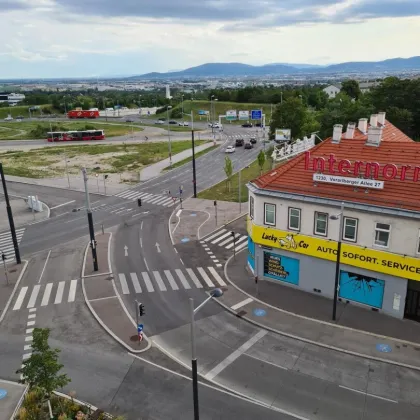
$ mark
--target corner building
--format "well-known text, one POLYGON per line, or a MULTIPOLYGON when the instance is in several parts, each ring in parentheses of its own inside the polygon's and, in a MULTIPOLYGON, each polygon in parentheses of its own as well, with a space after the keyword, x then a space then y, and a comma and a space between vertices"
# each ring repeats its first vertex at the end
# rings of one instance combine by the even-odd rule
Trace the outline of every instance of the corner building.
POLYGON ((333 299, 338 240, 341 244, 338 298, 342 301, 358 305, 399 318, 420 319, 420 143, 415 142, 386 120, 385 113, 380 113, 354 123, 349 123, 344 134, 342 125, 334 125, 332 137, 249 183, 248 250, 248 267, 261 279, 283 284, 333 299), (340 233, 341 213, 343 228, 340 233))

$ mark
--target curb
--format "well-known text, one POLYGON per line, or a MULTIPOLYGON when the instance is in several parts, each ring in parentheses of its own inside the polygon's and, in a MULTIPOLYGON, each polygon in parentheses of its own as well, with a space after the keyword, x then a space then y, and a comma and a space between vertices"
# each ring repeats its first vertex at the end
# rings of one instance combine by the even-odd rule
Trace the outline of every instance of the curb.
MULTIPOLYGON (((420 367, 378 357, 368 355, 361 353, 322 343, 289 333, 267 326, 245 316, 240 316, 239 318, 261 328, 277 334, 283 336, 320 347, 350 355, 362 358, 381 362, 396 366, 403 367, 414 370, 420 371, 420 367)), ((301 318, 322 324, 346 330, 364 334, 375 337, 382 338, 403 343, 404 342, 391 337, 377 335, 363 331, 354 329, 347 327, 336 325, 326 322, 306 317, 286 311, 268 304, 248 294, 233 283, 227 275, 227 266, 233 257, 233 254, 225 263, 224 271, 225 277, 229 284, 243 294, 253 299, 253 300, 273 309, 298 318, 301 318)), ((219 299, 212 299, 229 312, 238 317, 238 316, 237 312, 221 302, 219 299)), ((418 346, 418 344, 410 342, 405 342, 411 345, 418 346)), ((238 254, 243 251, 242 249, 238 254)))
POLYGON ((22 260, 25 261, 25 264, 18 278, 10 296, 8 300, 0 317, 0 324, 1 324, 13 299, 17 289, 26 270, 28 264, 28 260, 22 260))
MULTIPOLYGON (((132 348, 125 343, 109 329, 96 312, 91 305, 86 293, 85 284, 85 278, 88 278, 88 276, 84 276, 85 267, 87 255, 89 248, 89 243, 88 243, 85 251, 81 275, 81 279, 82 291, 85 302, 89 310, 93 316, 102 328, 116 341, 120 344, 128 351, 135 354, 141 353, 146 351, 150 349, 151 345, 150 341, 144 333, 143 335, 148 344, 145 349, 140 350, 136 350, 132 348)), ((127 316, 132 323, 136 326, 136 324, 129 314, 129 313, 120 296, 116 288, 114 280, 112 280, 112 284, 117 298, 127 316)), ((110 236, 108 243, 108 253, 109 273, 112 273, 110 262, 110 251, 111 245, 112 233, 111 231, 110 236)), ((102 273, 103 276, 106 273, 102 273)))

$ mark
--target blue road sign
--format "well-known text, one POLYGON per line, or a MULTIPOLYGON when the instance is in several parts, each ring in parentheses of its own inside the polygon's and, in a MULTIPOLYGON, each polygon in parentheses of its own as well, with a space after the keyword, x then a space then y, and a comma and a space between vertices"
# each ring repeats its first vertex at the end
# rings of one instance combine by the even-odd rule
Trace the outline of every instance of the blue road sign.
POLYGON ((387 353, 392 352, 392 348, 389 345, 385 344, 378 344, 377 343, 376 348, 379 352, 382 352, 387 353))
POLYGON ((144 328, 143 324, 138 324, 137 330, 139 334, 140 333, 143 331, 143 326, 144 328))
POLYGON ((262 110, 251 110, 251 119, 254 120, 261 120, 262 118, 262 110))
POLYGON ((7 395, 7 390, 3 389, 0 388, 0 400, 6 397, 7 395))

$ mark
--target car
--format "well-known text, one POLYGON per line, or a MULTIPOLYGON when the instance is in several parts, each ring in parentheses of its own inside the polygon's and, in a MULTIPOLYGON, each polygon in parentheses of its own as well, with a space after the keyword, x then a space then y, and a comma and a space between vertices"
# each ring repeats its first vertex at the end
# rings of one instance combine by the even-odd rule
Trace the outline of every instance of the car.
POLYGON ((235 147, 231 145, 232 146, 228 146, 225 150, 225 153, 234 153, 235 151, 235 147))
POLYGON ((263 127, 261 123, 258 123, 254 126, 259 127, 263 127))
POLYGON ((13 119, 14 118, 9 115, 8 117, 4 118, 4 121, 12 121, 13 119))
POLYGON ((126 119, 125 122, 128 123, 132 123, 135 121, 132 119, 126 119))
POLYGON ((169 124, 173 125, 177 125, 178 123, 178 122, 174 120, 170 120, 169 123, 169 124))
POLYGON ((163 125, 165 122, 166 121, 158 120, 154 123, 156 124, 163 125))
POLYGON ((253 144, 249 142, 247 142, 244 147, 244 149, 251 149, 253 148, 253 144))
POLYGON ((236 139, 235 144, 236 147, 241 146, 245 145, 244 144, 244 139, 236 139))
POLYGON ((25 119, 24 118, 22 115, 18 115, 16 118, 16 119, 21 120, 25 119))
POLYGON ((245 128, 249 128, 253 127, 253 124, 251 123, 246 123, 242 124, 242 127, 245 128))
POLYGON ((182 122, 180 122, 179 121, 178 126, 189 126, 189 123, 186 121, 182 122))
POLYGON ((218 123, 209 123, 209 127, 214 128, 222 129, 222 125, 218 123))
POLYGON ((257 143, 257 139, 255 137, 251 137, 250 139, 250 143, 252 144, 256 144, 257 143))

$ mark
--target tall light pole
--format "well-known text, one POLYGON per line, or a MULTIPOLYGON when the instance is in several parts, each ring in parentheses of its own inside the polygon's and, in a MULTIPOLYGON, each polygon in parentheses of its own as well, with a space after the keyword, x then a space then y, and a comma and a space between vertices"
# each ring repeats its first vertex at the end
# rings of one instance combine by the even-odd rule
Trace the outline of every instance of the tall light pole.
POLYGON ((194 198, 197 198, 196 177, 196 170, 195 153, 195 149, 194 128, 194 118, 193 111, 192 109, 190 114, 182 114, 189 116, 191 120, 191 131, 192 151, 192 157, 193 177, 193 190, 194 198))
POLYGON ((82 168, 82 171, 85 189, 86 205, 87 214, 88 218, 88 222, 90 237, 90 244, 92 251, 92 255, 94 271, 98 271, 98 264, 97 257, 96 242, 95 238, 94 229, 93 218, 91 209, 87 182, 88 180, 86 168, 82 168))
POLYGON ((344 204, 342 201, 341 206, 341 210, 339 214, 330 216, 330 220, 340 220, 339 229, 339 233, 337 247, 336 269, 335 274, 334 294, 332 319, 335 321, 336 319, 336 312, 338 292, 339 282, 340 267, 341 249, 341 240, 343 232, 343 220, 344 204))
POLYGON ((171 106, 167 106, 167 120, 168 138, 169 158, 170 167, 172 170, 172 161, 171 144, 170 132, 169 115, 169 110, 173 108, 171 106))
POLYGON ((181 95, 181 100, 182 116, 182 120, 184 126, 184 105, 183 103, 184 99, 184 95, 181 95))
POLYGON ((193 393, 194 415, 194 420, 199 420, 199 414, 198 391, 198 379, 197 360, 196 356, 195 333, 195 314, 209 301, 214 297, 218 298, 223 295, 223 291, 217 288, 212 291, 209 297, 202 302, 197 308, 194 308, 194 302, 193 298, 190 298, 191 331, 191 353, 192 375, 193 393))
POLYGON ((0 173, 3 189, 6 205, 7 214, 10 228, 15 255, 16 260, 17 264, 21 264, 21 260, 19 247, 16 234, 13 216, 12 211, 10 204, 7 188, 2 163, 0 163, 0 173))
POLYGON ((211 122, 212 134, 214 134, 214 121, 213 104, 213 98, 216 96, 212 95, 211 94, 210 107, 210 118, 211 122))

